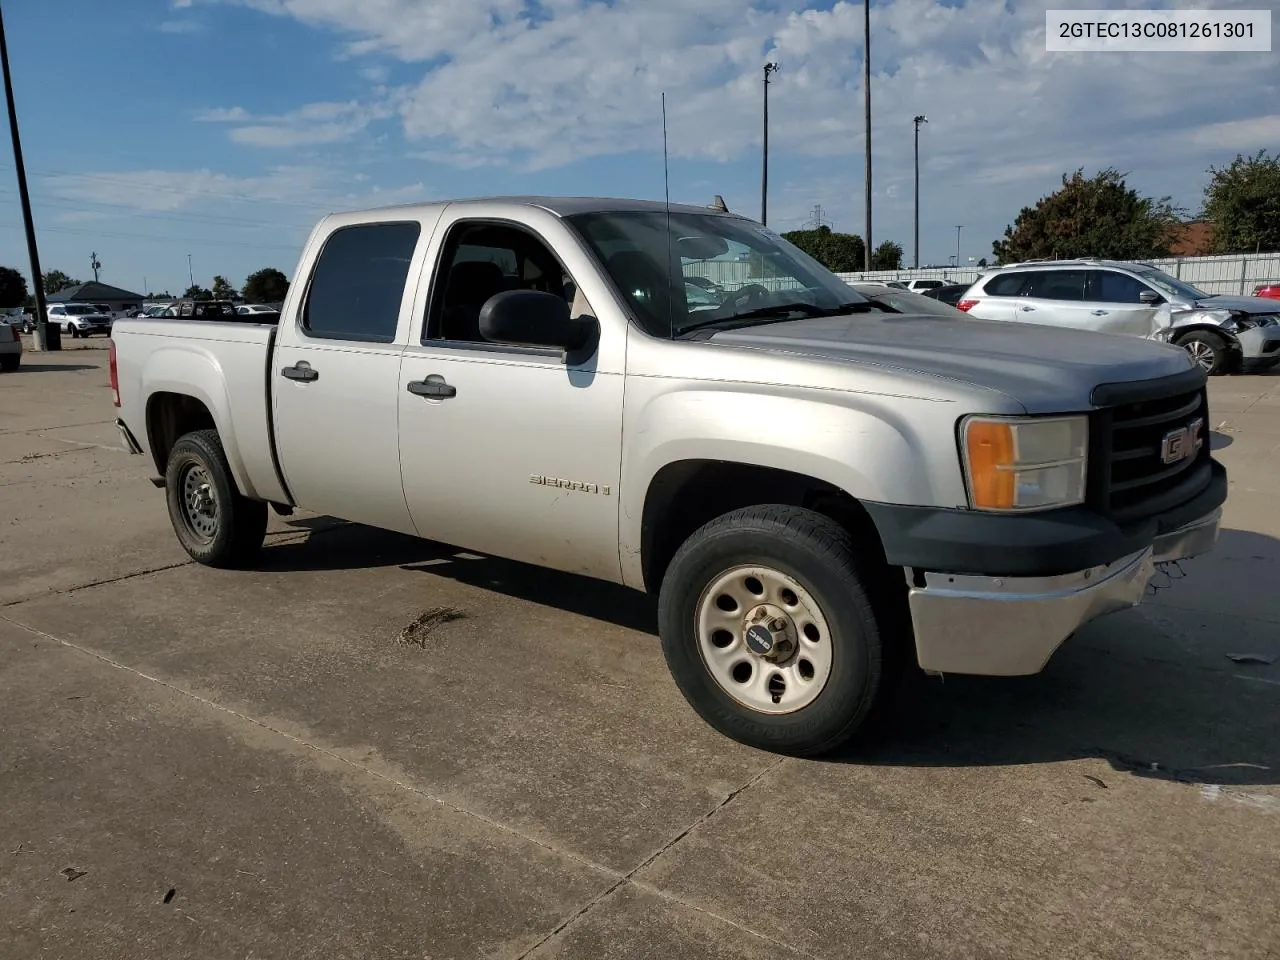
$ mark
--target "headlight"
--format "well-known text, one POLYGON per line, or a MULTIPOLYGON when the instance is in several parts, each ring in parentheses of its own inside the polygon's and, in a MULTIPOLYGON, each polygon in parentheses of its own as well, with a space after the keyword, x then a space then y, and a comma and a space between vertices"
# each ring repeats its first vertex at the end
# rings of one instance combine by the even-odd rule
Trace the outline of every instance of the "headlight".
POLYGON ((961 423, 961 434, 965 474, 970 506, 975 509, 994 511, 1044 510, 1083 503, 1085 496, 1087 468, 1088 422, 1084 416, 1038 419, 1023 418, 969 417, 961 423))

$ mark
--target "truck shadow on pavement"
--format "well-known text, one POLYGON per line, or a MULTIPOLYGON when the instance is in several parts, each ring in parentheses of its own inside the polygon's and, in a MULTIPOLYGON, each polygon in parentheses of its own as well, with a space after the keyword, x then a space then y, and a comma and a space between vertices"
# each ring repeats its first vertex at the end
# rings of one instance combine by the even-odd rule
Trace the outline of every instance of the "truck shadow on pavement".
MULTIPOLYGON (((1104 759, 1115 771, 1150 778, 1219 785, 1280 784, 1280 663, 1236 663, 1226 656, 1240 646, 1280 658, 1280 594, 1254 593, 1254 607, 1246 612, 1232 603, 1229 583, 1243 592, 1280 564, 1280 540, 1250 532, 1224 529, 1214 554, 1199 561, 1185 584, 1175 584, 1160 598, 1169 602, 1120 613, 1088 625, 1062 647, 1040 675, 1017 678, 909 676, 874 731, 828 761, 869 765, 963 768, 1104 759), (1252 640, 1240 637, 1243 623, 1252 640)), ((263 553, 262 571, 311 571, 392 566, 436 576, 656 636, 656 601, 626 588, 508 561, 472 555, 452 547, 351 524, 315 528, 308 540, 274 545, 263 553)))

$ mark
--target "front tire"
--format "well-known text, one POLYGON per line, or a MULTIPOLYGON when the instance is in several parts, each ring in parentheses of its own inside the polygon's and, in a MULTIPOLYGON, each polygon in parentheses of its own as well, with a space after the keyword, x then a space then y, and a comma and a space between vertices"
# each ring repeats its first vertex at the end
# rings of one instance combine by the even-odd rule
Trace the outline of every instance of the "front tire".
POLYGON ((1183 347, 1201 368, 1205 370, 1207 375, 1216 375, 1223 372, 1228 362, 1228 350, 1226 341, 1221 337, 1209 331, 1198 330, 1191 332, 1179 339, 1178 345, 1183 347))
POLYGON ((20 366, 21 358, 21 354, 5 354, 0 356, 0 371, 11 372, 18 370, 20 366))
POLYGON ((267 504, 243 496, 237 491, 217 430, 202 430, 185 435, 176 442, 170 455, 166 472, 166 495, 171 522, 180 543, 191 558, 204 565, 223 568, 243 568, 253 561, 262 546, 267 524, 267 504))
POLYGON ((875 579, 848 531, 823 515, 794 507, 769 505, 742 509, 713 520, 693 534, 676 553, 664 576, 659 599, 660 637, 668 667, 686 700, 707 723, 728 737, 751 746, 780 753, 805 756, 826 753, 848 740, 866 721, 883 693, 887 660, 882 624, 889 622, 873 605, 866 587, 875 579))

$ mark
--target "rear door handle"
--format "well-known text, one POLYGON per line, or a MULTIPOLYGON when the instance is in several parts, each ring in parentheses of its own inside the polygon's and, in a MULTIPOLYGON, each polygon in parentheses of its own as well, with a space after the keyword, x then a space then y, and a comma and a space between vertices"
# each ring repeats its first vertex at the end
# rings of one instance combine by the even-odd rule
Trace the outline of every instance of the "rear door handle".
POLYGON ((407 385, 408 392, 418 396, 434 399, 443 399, 456 397, 457 392, 456 388, 446 382, 442 376, 433 374, 420 381, 410 381, 407 385))
POLYGON ((1023 312, 1032 312, 1037 308, 1030 306, 1024 306, 1019 306, 1019 310, 1023 312))
POLYGON ((282 368, 281 375, 290 380, 305 382, 311 382, 316 380, 320 377, 318 371, 312 369, 309 363, 305 361, 300 361, 292 366, 282 368))
POLYGON ((1104 316, 1109 315, 1109 311, 1105 310, 1096 310, 1091 312, 1093 316, 1104 316))

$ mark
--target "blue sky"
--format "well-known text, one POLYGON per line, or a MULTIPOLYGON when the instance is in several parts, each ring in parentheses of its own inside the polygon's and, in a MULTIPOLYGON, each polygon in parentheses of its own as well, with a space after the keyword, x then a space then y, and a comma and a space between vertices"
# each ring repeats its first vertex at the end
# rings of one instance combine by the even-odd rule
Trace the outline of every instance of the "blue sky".
MULTIPOLYGON (((770 226, 786 230, 803 224, 817 203, 837 229, 862 232, 861 5, 823 0, 302 0, 7 0, 6 23, 43 265, 86 279, 93 250, 103 263, 102 279, 135 290, 184 289, 190 252, 197 283, 221 273, 238 286, 252 269, 275 265, 290 274, 306 231, 327 210, 457 196, 528 192, 661 197, 660 93, 668 94, 673 199, 704 203, 720 192, 733 210, 759 215, 760 68, 767 57, 783 64, 771 94, 770 226)), ((1020 209, 1056 187, 1064 171, 1116 165, 1142 190, 1196 209, 1209 166, 1261 148, 1280 149, 1280 66, 1275 54, 1047 54, 1044 50, 1045 7, 1152 6, 1151 1, 889 0, 873 4, 875 240, 894 239, 912 255, 912 115, 922 112, 922 260, 941 263, 955 253, 956 224, 962 224, 962 258, 982 256, 1020 209)), ((0 150, 0 263, 27 268, 11 158, 0 150)), ((1214 7, 1258 8, 1256 0, 1229 0, 1214 7)))

